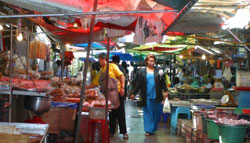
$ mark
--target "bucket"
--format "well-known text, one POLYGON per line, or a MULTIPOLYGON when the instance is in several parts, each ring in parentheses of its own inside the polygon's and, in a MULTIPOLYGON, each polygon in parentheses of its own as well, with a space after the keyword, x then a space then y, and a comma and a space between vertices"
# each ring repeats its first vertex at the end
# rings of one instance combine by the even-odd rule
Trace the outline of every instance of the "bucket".
POLYGON ((207 135, 207 123, 204 116, 200 116, 202 117, 202 126, 203 130, 202 130, 205 135, 207 135))
POLYGON ((206 118, 207 126, 207 132, 208 138, 218 140, 219 138, 218 130, 219 130, 218 126, 213 120, 209 119, 206 118))
POLYGON ((249 127, 246 125, 236 125, 234 126, 230 125, 218 124, 219 128, 220 142, 221 143, 244 143, 245 141, 245 137, 246 129, 249 127))
MULTIPOLYGON (((239 115, 239 118, 242 119, 250 121, 250 114, 243 114, 239 115)), ((246 134, 249 135, 250 135, 250 125, 246 130, 246 134)))

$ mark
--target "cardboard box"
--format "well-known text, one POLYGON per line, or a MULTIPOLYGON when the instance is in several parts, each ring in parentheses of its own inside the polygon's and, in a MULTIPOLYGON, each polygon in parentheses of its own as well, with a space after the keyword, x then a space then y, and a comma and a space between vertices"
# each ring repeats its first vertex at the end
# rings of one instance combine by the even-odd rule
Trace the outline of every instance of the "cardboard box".
POLYGON ((59 128, 65 130, 69 130, 73 131, 75 126, 75 121, 76 109, 70 108, 60 108, 60 115, 59 119, 60 117, 59 121, 60 123, 59 128))
POLYGON ((70 108, 51 108, 49 111, 49 112, 44 113, 42 117, 43 121, 49 124, 49 128, 48 133, 55 134, 59 135, 61 129, 62 130, 69 130, 73 131, 75 126, 75 117, 76 109, 70 108))
POLYGON ((28 135, 16 134, 6 134, 0 133, 0 143, 29 143, 29 137, 28 135))
POLYGON ((55 134, 59 135, 60 130, 59 126, 60 120, 59 116, 60 118, 60 113, 61 109, 59 108, 51 108, 49 111, 49 112, 44 113, 42 116, 43 121, 48 124, 49 124, 49 126, 48 133, 55 134))

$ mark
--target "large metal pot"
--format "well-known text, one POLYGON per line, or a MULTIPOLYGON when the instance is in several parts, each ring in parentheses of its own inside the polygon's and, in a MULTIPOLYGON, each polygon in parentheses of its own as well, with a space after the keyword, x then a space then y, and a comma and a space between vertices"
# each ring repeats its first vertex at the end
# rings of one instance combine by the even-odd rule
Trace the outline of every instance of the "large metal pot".
POLYGON ((44 114, 42 113, 48 112, 51 106, 51 101, 47 98, 49 97, 44 97, 30 96, 26 96, 25 98, 25 102, 24 104, 25 108, 30 110, 34 112, 35 113, 40 114, 44 114))

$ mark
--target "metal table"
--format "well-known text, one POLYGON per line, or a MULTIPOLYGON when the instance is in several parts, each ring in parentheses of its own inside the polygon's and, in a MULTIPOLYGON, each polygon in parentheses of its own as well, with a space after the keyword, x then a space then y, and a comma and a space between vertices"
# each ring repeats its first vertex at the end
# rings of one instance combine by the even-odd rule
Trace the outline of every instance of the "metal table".
POLYGON ((16 126, 17 129, 20 129, 21 134, 26 134, 30 135, 30 139, 39 138, 36 136, 40 136, 39 141, 40 139, 40 143, 45 142, 43 143, 47 143, 47 138, 46 136, 49 126, 48 124, 39 124, 23 123, 14 123, 4 122, 0 122, 0 125, 3 125, 16 126))
MULTIPOLYGON (((13 90, 12 93, 14 95, 30 96, 38 96, 42 97, 46 96, 46 92, 42 92, 28 91, 17 90, 13 90)), ((11 91, 9 90, 0 90, 0 96, 1 94, 4 95, 10 95, 11 93, 11 91)))

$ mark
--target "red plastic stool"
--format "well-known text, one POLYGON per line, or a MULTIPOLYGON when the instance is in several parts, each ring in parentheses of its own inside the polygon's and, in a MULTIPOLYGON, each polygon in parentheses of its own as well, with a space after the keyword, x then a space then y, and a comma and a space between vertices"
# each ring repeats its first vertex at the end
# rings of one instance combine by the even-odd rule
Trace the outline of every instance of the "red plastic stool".
POLYGON ((92 131, 91 134, 91 142, 93 143, 94 141, 94 136, 96 125, 96 123, 101 123, 102 129, 101 133, 102 139, 102 143, 110 143, 109 134, 108 123, 106 127, 105 120, 97 119, 89 119, 88 126, 87 141, 87 143, 89 143, 90 130, 92 131))

